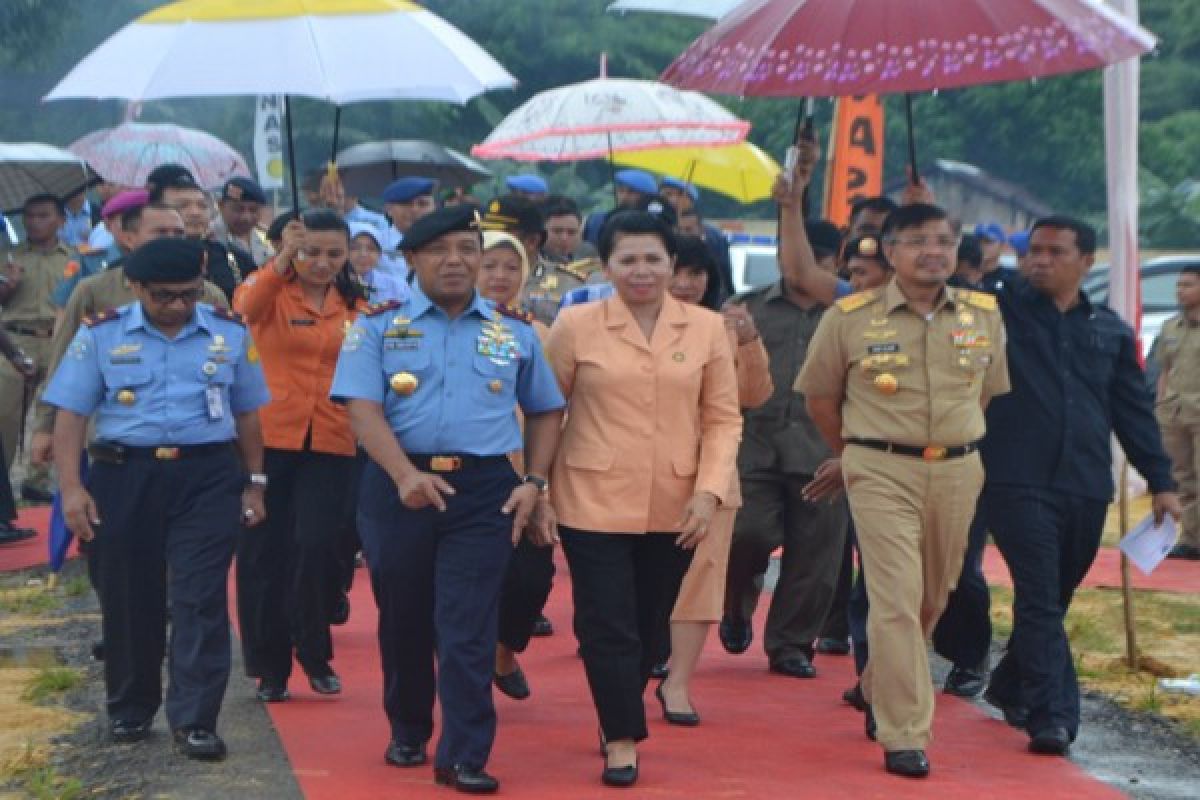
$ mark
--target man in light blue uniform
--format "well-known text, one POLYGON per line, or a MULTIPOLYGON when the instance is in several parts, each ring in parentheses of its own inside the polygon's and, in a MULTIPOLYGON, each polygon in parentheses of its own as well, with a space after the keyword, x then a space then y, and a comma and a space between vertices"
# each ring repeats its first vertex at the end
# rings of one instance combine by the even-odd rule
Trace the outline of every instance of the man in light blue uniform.
POLYGON ((408 277, 408 267, 403 254, 403 240, 408 231, 417 220, 430 213, 436 208, 434 196, 437 181, 420 177, 405 177, 393 182, 384 190, 383 197, 385 213, 391 224, 382 230, 383 240, 383 252, 379 267, 403 280, 408 277))
POLYGON ((544 502, 547 475, 558 442, 564 399, 527 317, 481 298, 474 289, 482 255, 478 213, 470 206, 455 206, 425 216, 410 227, 403 245, 416 280, 408 301, 371 307, 347 333, 330 394, 347 403, 352 427, 371 459, 363 475, 357 522, 379 612, 379 636, 391 740, 384 757, 392 765, 411 768, 426 763, 426 744, 432 735, 435 682, 442 709, 442 732, 435 760, 435 780, 465 792, 493 792, 499 783, 484 771, 497 728, 491 690, 499 592, 513 546, 523 534, 546 546, 554 541, 544 502), (518 477, 507 454, 523 448, 529 474, 518 477), (519 405, 525 415, 525 444, 513 409, 519 405))
MULTIPOLYGON (((62 276, 51 295, 51 303, 58 309, 65 308, 76 286, 86 278, 117 265, 126 253, 126 248, 114 238, 112 246, 102 250, 90 251, 82 256, 75 269, 62 276)), ((149 193, 143 189, 121 191, 105 204, 103 211, 104 219, 110 221, 116 230, 123 230, 127 223, 128 215, 143 208, 148 203, 149 193)))
POLYGON ((67 524, 101 564, 96 587, 101 599, 107 704, 112 739, 127 742, 145 739, 162 699, 160 673, 166 642, 166 608, 170 597, 171 629, 166 717, 180 751, 191 758, 217 760, 226 753, 215 726, 230 671, 230 638, 226 600, 227 579, 240 524, 255 525, 265 518, 263 507, 262 441, 257 409, 270 400, 256 351, 243 323, 233 314, 202 304, 204 248, 199 242, 160 238, 131 253, 123 268, 138 301, 89 318, 77 333, 42 399, 57 408, 54 448, 67 524), (88 449, 92 464, 85 489, 80 480, 80 458, 89 418, 94 414, 97 439, 88 449))

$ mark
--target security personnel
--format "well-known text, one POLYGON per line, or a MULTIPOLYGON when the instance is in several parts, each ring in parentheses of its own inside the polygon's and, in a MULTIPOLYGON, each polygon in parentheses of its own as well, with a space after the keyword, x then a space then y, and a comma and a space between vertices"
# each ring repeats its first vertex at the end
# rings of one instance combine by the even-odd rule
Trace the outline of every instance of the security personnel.
POLYGON ((867 625, 872 651, 862 680, 868 704, 867 731, 884 746, 886 770, 903 776, 924 777, 930 771, 926 754, 934 708, 925 645, 961 569, 969 528, 984 477, 977 446, 985 431, 983 405, 1009 389, 1003 325, 993 297, 945 287, 954 266, 958 242, 942 209, 918 203, 892 212, 884 229, 885 253, 896 274, 886 287, 843 297, 819 325, 794 388, 805 394, 810 415, 835 452, 839 453, 868 586, 871 611, 867 625))
POLYGON ((113 740, 129 742, 145 738, 162 699, 160 673, 165 647, 168 597, 172 609, 166 717, 180 751, 192 758, 214 760, 226 753, 215 726, 230 671, 230 635, 227 610, 227 580, 240 523, 255 525, 263 520, 262 442, 257 411, 269 398, 257 356, 246 329, 236 316, 201 305, 204 249, 197 241, 167 239, 152 241, 133 253, 124 267, 138 301, 90 319, 77 334, 44 396, 58 411, 55 427, 55 452, 67 525, 103 562, 98 581, 104 638, 107 708, 113 740), (89 417, 96 414, 96 441, 88 448, 93 463, 85 489, 80 480, 79 458, 89 417))
MULTIPOLYGON (((78 267, 77 254, 57 238, 64 218, 64 206, 56 196, 35 194, 24 203, 23 215, 27 241, 12 250, 4 284, 0 289, 0 323, 18 347, 34 360, 37 372, 30 380, 5 361, 0 363, 0 436, 4 449, 4 469, 11 469, 30 402, 45 378, 51 339, 55 323, 55 309, 51 300, 54 288, 62 275, 78 267)), ((51 479, 47 467, 30 464, 21 493, 23 497, 33 502, 48 503, 52 500, 51 479)))
POLYGON ((536 205, 542 205, 546 200, 549 194, 549 185, 541 176, 533 174, 520 174, 507 177, 504 184, 512 194, 526 198, 536 205))
POLYGON ((267 203, 267 196, 260 186, 248 178, 237 176, 230 179, 224 184, 218 203, 219 214, 212 226, 212 238, 232 249, 237 248, 249 254, 256 266, 260 267, 274 254, 263 232, 257 225, 261 210, 267 203))
POLYGON ((559 310, 564 293, 602 278, 602 268, 598 260, 589 258, 565 264, 551 262, 540 254, 546 239, 545 225, 540 211, 529 199, 515 195, 508 195, 492 200, 482 221, 484 229, 507 232, 518 238, 531 259, 531 271, 520 296, 520 304, 531 311, 536 319, 548 326, 552 324, 559 310))
POLYGON ((637 169, 625 169, 616 172, 614 176, 614 192, 617 206, 610 211, 594 212, 586 220, 583 233, 583 239, 593 245, 597 244, 602 230, 609 217, 616 211, 641 208, 648 199, 657 195, 658 186, 654 178, 650 173, 637 169))
POLYGON ((405 235, 404 250, 416 280, 408 302, 382 304, 361 316, 346 336, 330 394, 348 403, 352 427, 371 459, 362 478, 358 523, 378 609, 386 710, 393 735, 384 757, 393 766, 412 767, 426 763, 426 744, 432 734, 435 681, 441 703, 442 733, 435 760, 435 780, 467 792, 495 792, 499 783, 484 770, 494 740, 496 721, 491 692, 499 594, 510 554, 532 513, 532 533, 542 544, 552 541, 541 498, 560 430, 564 400, 532 327, 474 292, 483 247, 475 208, 455 205, 417 220, 405 235), (513 405, 525 413, 525 478, 517 476, 506 454, 523 448, 513 405))
POLYGON ((1173 475, 1179 487, 1184 510, 1180 541, 1169 554, 1171 558, 1200 560, 1200 509, 1197 505, 1198 464, 1200 460, 1200 267, 1190 264, 1183 268, 1178 278, 1176 292, 1182 312, 1166 322, 1159 336, 1159 360, 1161 367, 1156 412, 1164 442, 1173 464, 1173 475))
POLYGON ((113 245, 103 250, 92 251, 81 256, 81 260, 68 263, 61 278, 53 291, 51 301, 56 308, 63 309, 68 303, 72 293, 77 285, 86 278, 104 271, 121 259, 126 251, 122 249, 120 231, 125 224, 124 220, 129 213, 145 206, 149 198, 149 194, 145 189, 123 191, 116 195, 105 204, 103 213, 115 236, 113 245))
POLYGON ((384 210, 390 225, 381 231, 383 238, 383 253, 378 266, 401 280, 407 278, 408 268, 403 253, 403 239, 411 227, 417 220, 436 209, 434 194, 437 184, 433 179, 411 176, 398 179, 386 187, 383 194, 384 210))

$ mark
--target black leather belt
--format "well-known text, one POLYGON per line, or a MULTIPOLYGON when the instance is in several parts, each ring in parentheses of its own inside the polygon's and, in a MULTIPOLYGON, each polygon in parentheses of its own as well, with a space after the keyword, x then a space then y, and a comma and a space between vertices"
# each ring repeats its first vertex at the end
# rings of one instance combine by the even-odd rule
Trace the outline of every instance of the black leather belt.
POLYGON ((230 449, 232 442, 221 442, 191 445, 163 446, 129 446, 116 443, 96 441, 88 445, 88 454, 93 461, 114 464, 122 464, 135 459, 151 459, 161 461, 172 461, 211 454, 230 449))
POLYGON ((977 451, 979 443, 978 441, 959 446, 947 447, 931 445, 926 447, 899 444, 873 439, 849 438, 847 443, 889 453, 922 459, 926 461, 939 461, 963 457, 977 451))
POLYGON ((41 328, 29 327, 13 323, 4 325, 5 329, 10 332, 18 335, 27 336, 38 338, 51 338, 53 334, 53 328, 41 328))
POLYGON ((465 454, 408 454, 408 458, 418 470, 443 473, 456 472, 476 468, 503 461, 508 461, 508 455, 484 456, 465 454))

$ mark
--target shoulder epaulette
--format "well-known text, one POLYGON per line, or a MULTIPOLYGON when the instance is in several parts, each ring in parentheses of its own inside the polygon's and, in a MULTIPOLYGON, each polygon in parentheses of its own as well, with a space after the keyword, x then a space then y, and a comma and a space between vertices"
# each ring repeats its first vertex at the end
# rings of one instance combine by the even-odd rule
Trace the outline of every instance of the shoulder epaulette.
POLYGON ((984 310, 993 311, 997 310, 997 301, 995 296, 987 293, 970 290, 959 290, 957 293, 960 298, 968 304, 984 310))
POLYGON ((73 259, 68 261, 63 271, 63 278, 69 278, 73 277, 80 272, 80 262, 73 259))
POLYGON ((364 316, 375 316, 401 307, 403 303, 395 299, 369 305, 361 312, 364 316))
POLYGON ((497 303, 496 306, 496 312, 503 316, 518 320, 527 324, 531 324, 535 316, 530 312, 521 308, 511 306, 497 303))
POLYGON ((558 268, 566 272, 581 282, 586 282, 590 276, 599 268, 599 264, 595 259, 589 258, 585 258, 579 260, 559 265, 558 268))
POLYGON ((225 308, 213 306, 212 310, 212 314, 217 317, 244 326, 246 325, 244 318, 240 313, 225 308))
POLYGON ((878 297, 878 292, 873 289, 859 292, 846 296, 837 300, 835 304, 839 309, 845 313, 849 313, 864 307, 878 297))
POLYGON ((121 314, 119 309, 108 309, 92 314, 82 317, 81 324, 87 327, 95 327, 99 325, 119 318, 121 314))

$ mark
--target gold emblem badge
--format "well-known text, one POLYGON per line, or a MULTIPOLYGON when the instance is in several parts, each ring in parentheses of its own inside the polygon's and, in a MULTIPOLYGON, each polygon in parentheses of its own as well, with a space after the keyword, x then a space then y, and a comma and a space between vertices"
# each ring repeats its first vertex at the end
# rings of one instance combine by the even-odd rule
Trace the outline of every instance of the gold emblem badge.
POLYGON ((878 241, 872 238, 865 238, 859 241, 858 250, 858 254, 865 257, 874 257, 878 252, 878 241))
POLYGON ((497 379, 489 382, 488 387, 489 391, 495 394, 499 394, 503 387, 503 382, 497 379))
POLYGON ((672 359, 676 362, 681 363, 685 361, 685 355, 682 351, 678 351, 672 354, 672 359))
POLYGON ((128 406, 133 404, 136 400, 136 396, 134 392, 124 388, 117 393, 116 398, 120 404, 128 406))
POLYGON ((418 378, 409 372, 400 372, 391 376, 389 383, 392 390, 400 396, 409 396, 414 393, 419 384, 418 378))
POLYGON ((899 386, 898 381, 895 376, 889 373, 882 373, 874 378, 873 384, 878 391, 885 395, 894 395, 898 390, 899 386))

